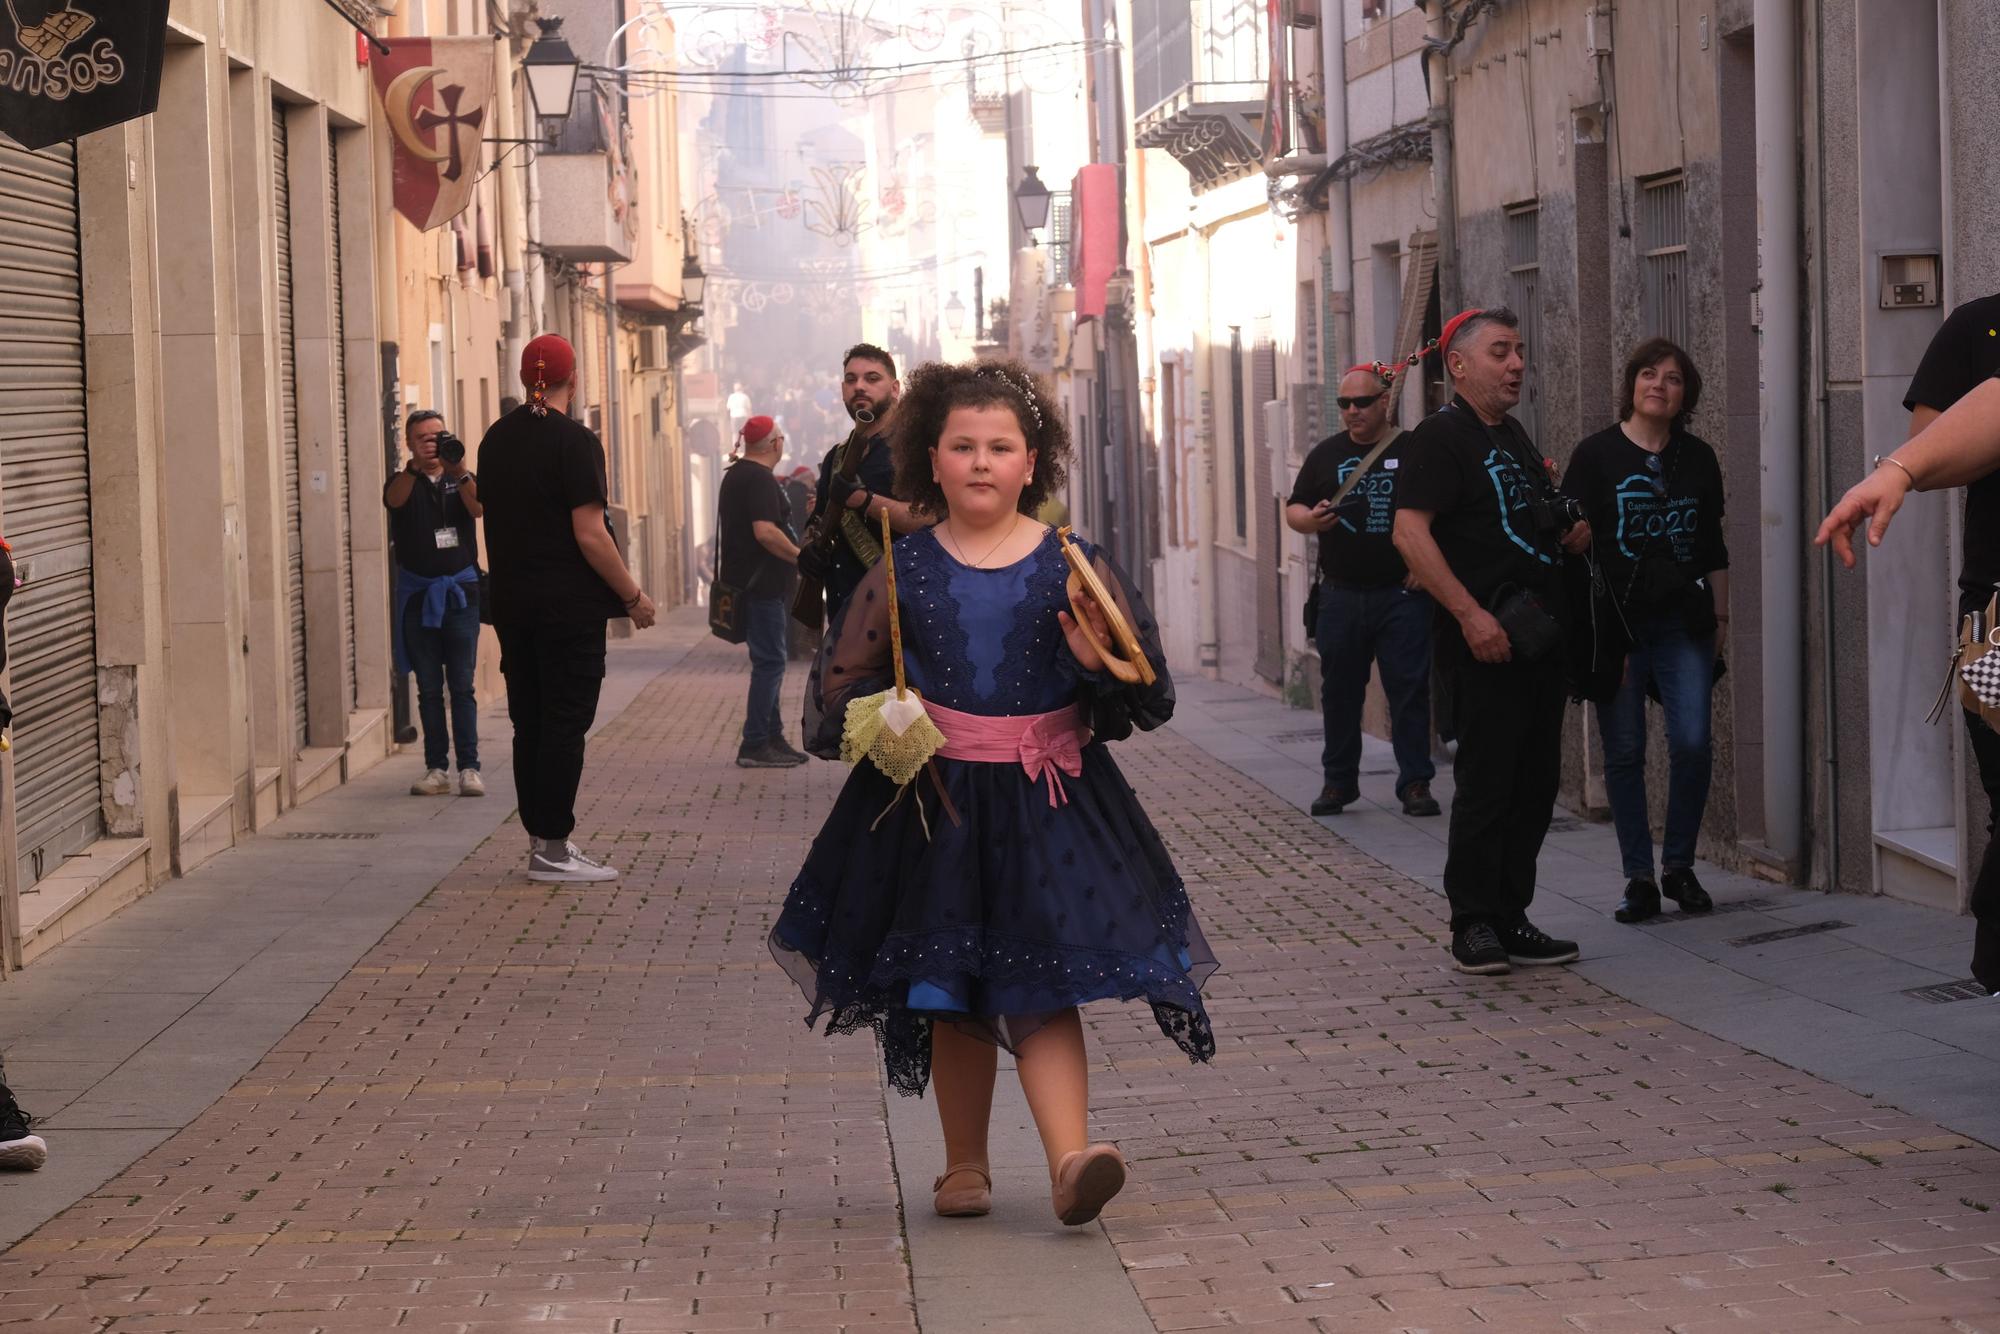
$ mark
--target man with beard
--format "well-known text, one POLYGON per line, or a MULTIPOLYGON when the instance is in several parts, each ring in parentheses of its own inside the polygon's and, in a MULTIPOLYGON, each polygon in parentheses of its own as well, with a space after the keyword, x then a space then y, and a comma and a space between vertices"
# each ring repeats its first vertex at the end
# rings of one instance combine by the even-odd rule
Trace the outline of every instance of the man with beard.
POLYGON ((1509 411, 1520 399, 1526 356, 1517 316, 1504 308, 1466 310, 1445 325, 1438 347, 1455 392, 1452 401, 1417 426, 1404 446, 1395 495, 1394 545, 1418 582, 1437 604, 1436 667, 1449 683, 1458 744, 1444 886, 1450 903, 1454 966, 1467 974, 1502 974, 1515 964, 1562 964, 1579 958, 1576 942, 1553 939, 1535 927, 1525 915, 1536 888, 1537 861, 1559 789, 1561 732, 1567 693, 1562 562, 1589 545, 1590 531, 1574 502, 1556 492, 1549 465, 1509 411))
MULTIPOLYGON (((912 532, 928 524, 908 504, 893 498, 894 470, 888 422, 901 393, 893 357, 880 347, 864 343, 850 347, 843 361, 842 401, 856 428, 848 440, 828 453, 821 466, 814 502, 812 528, 807 532, 798 560, 800 573, 824 587, 826 619, 830 620, 882 554, 880 539, 882 515, 886 512, 896 534, 912 532)), ((795 605, 795 613, 810 624, 808 608, 795 605)))

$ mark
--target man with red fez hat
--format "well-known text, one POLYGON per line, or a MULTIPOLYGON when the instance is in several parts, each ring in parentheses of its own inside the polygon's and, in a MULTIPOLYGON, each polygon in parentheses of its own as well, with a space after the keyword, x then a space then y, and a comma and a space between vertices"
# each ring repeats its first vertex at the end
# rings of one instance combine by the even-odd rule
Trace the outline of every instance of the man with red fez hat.
POLYGON ((1370 365, 1356 365, 1341 379, 1336 400, 1344 429, 1315 446, 1300 469, 1285 509, 1286 523, 1296 532, 1317 536, 1318 562, 1314 590, 1308 601, 1309 627, 1320 653, 1324 723, 1323 788, 1311 806, 1313 815, 1335 814, 1360 799, 1361 717, 1372 666, 1378 664, 1390 712, 1392 742, 1399 767, 1394 793, 1408 816, 1437 816, 1441 808, 1428 789, 1436 770, 1431 756, 1430 679, 1432 602, 1412 581, 1393 543, 1394 495, 1402 459, 1403 434, 1392 422, 1395 382, 1370 365))
POLYGON ((748 648, 751 668, 748 698, 737 765, 748 768, 792 767, 806 763, 807 755, 787 745, 778 705, 788 654, 788 614, 798 558, 790 502, 773 471, 783 454, 785 437, 771 416, 757 415, 745 419, 738 437, 739 456, 725 473, 718 491, 718 587, 731 590, 742 610, 738 628, 748 648))
POLYGON ((493 424, 480 444, 480 498, 484 510, 492 606, 513 729, 513 764, 520 814, 531 839, 528 878, 550 883, 587 883, 614 879, 618 872, 583 855, 571 840, 587 732, 595 715, 605 664, 607 621, 626 616, 641 630, 655 623, 656 609, 619 555, 608 521, 605 454, 596 435, 568 415, 575 392, 575 353, 562 337, 546 333, 527 344, 520 372, 528 400, 493 424))
POLYGON ((1397 485, 1394 542, 1415 578, 1437 603, 1437 668, 1447 679, 1458 746, 1444 885, 1451 906, 1454 966, 1467 973, 1500 974, 1516 965, 1568 963, 1579 957, 1575 942, 1553 939, 1529 922, 1538 858, 1559 789, 1561 728, 1566 700, 1564 559, 1588 546, 1591 536, 1576 504, 1555 490, 1550 467, 1509 410, 1520 401, 1526 354, 1517 317, 1504 307, 1463 311, 1445 325, 1438 347, 1456 395, 1409 434, 1397 485))

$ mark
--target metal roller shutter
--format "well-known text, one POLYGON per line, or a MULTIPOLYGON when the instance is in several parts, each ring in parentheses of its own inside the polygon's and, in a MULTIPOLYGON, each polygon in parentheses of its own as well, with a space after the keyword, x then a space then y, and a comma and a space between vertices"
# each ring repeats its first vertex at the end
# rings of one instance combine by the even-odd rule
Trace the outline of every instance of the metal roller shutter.
POLYGON ((273 154, 279 338, 279 380, 284 458, 287 585, 293 696, 294 746, 300 750, 306 746, 308 714, 305 602, 303 573, 302 512, 293 308, 290 200, 288 177, 288 145, 284 104, 273 104, 273 154))
POLYGON ((342 531, 340 577, 346 648, 345 667, 345 697, 350 711, 356 706, 358 670, 352 536, 353 527, 348 459, 349 436, 344 311, 342 243, 340 227, 340 186, 337 136, 330 132, 328 157, 329 169, 332 299, 334 330, 335 401, 336 413, 335 466, 338 480, 339 518, 342 531))
POLYGON ((0 139, 0 489, 9 540, 28 577, 9 614, 13 693, 17 848, 24 881, 36 880, 102 833, 88 455, 86 435, 80 257, 73 144, 30 153, 0 139))

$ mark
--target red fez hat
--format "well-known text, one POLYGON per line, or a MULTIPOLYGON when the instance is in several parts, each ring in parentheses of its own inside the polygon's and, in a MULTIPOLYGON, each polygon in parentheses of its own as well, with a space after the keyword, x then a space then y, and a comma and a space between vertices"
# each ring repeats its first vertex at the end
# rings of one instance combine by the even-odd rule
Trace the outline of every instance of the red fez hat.
POLYGON ((571 345, 559 335, 543 334, 530 341, 524 349, 521 370, 522 383, 529 391, 529 406, 534 415, 547 416, 546 390, 569 382, 575 371, 575 353, 571 345))
POLYGON ((775 429, 775 421, 771 416, 759 415, 748 418, 741 429, 741 435, 745 445, 756 445, 766 439, 775 429))
POLYGON ((1455 336, 1465 324, 1484 313, 1482 308, 1472 308, 1463 311, 1453 317, 1443 326, 1438 343, 1440 358, 1448 351, 1455 336))

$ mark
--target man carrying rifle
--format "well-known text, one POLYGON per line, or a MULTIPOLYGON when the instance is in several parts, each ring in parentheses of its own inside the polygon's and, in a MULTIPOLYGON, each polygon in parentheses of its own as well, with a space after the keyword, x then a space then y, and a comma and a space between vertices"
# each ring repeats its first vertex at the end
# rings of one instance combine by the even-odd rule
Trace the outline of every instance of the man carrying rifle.
POLYGON ((856 427, 846 442, 829 452, 820 469, 812 521, 799 554, 800 587, 793 609, 794 617, 818 633, 881 556, 880 525, 885 510, 896 533, 913 532, 927 523, 893 495, 894 465, 889 442, 889 418, 901 393, 893 358, 882 348, 864 343, 851 347, 844 358, 842 399, 856 427))

